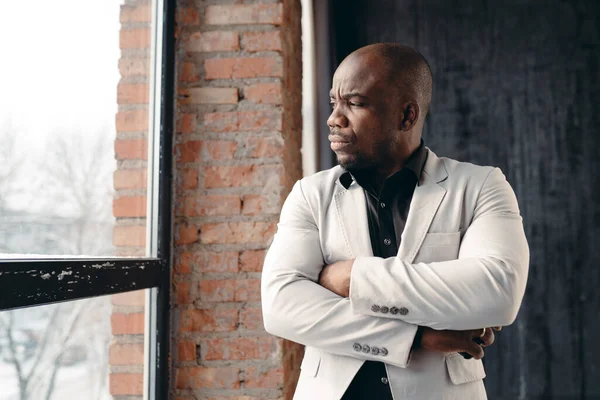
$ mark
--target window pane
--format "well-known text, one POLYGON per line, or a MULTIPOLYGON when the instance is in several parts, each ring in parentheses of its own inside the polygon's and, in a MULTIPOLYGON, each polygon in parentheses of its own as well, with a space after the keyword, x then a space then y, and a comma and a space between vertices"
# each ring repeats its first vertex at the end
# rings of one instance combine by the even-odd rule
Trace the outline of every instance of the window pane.
POLYGON ((146 256, 146 226, 147 182, 149 167, 148 147, 153 106, 151 102, 152 14, 149 1, 99 0, 82 2, 78 0, 33 0, 28 2, 14 1, 3 3, 3 17, 0 24, 0 53, 8 55, 0 67, 0 206, 0 259, 37 255, 146 256), (9 16, 28 15, 26 30, 22 19, 9 16))
POLYGON ((79 400, 83 399, 98 400, 107 400, 120 395, 137 396, 143 395, 144 333, 144 290, 113 296, 107 296, 37 307, 0 312, 0 400, 79 400))

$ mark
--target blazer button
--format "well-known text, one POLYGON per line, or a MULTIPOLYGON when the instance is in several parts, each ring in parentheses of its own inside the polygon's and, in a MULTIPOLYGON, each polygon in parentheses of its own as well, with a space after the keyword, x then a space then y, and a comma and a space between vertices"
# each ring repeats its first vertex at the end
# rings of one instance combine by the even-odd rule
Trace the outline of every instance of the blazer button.
POLYGON ((362 347, 362 351, 363 353, 367 353, 367 355, 370 351, 371 350, 369 346, 367 345, 363 345, 362 347))
POLYGON ((384 314, 387 314, 389 312, 389 308, 385 306, 383 306, 380 308, 380 312, 384 314))
POLYGON ((399 313, 399 309, 396 307, 391 307, 389 311, 391 313, 389 314, 395 315, 399 313))
POLYGON ((371 354, 374 355, 379 355, 380 353, 380 349, 377 347, 372 347, 371 350, 371 354))
POLYGON ((371 311, 375 312, 379 312, 380 310, 380 306, 378 305, 372 305, 371 307, 371 311))
POLYGON ((383 346, 380 350, 380 355, 385 356, 389 355, 388 354, 388 350, 385 348, 383 346))
POLYGON ((399 313, 402 315, 406 315, 410 312, 409 311, 406 307, 403 307, 399 309, 399 313))
POLYGON ((353 349, 358 352, 360 352, 362 350, 362 346, 358 343, 354 343, 353 345, 353 349))

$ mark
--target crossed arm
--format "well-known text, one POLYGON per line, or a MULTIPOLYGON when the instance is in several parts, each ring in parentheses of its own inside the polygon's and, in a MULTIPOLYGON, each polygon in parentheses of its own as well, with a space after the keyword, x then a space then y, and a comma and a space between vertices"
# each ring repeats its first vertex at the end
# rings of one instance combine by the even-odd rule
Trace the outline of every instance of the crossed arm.
POLYGON ((294 187, 283 208, 277 234, 265 260, 262 283, 263 318, 267 331, 290 340, 338 354, 387 362, 402 367, 406 367, 418 326, 428 327, 424 332, 447 330, 464 331, 463 349, 445 351, 467 351, 471 337, 483 327, 508 325, 513 322, 521 302, 526 282, 529 254, 515 197, 510 187, 499 170, 493 170, 481 190, 473 219, 463 238, 458 259, 446 262, 410 264, 396 258, 361 257, 343 264, 327 266, 321 275, 324 265, 318 229, 299 182, 294 187), (411 311, 405 315, 376 314, 370 310, 373 298, 382 299, 381 303, 406 307, 411 311), (358 353, 352 348, 356 343, 385 348, 387 355, 358 353), (327 279, 329 272, 339 272, 341 285, 344 290, 337 290, 333 283, 329 285, 327 279))

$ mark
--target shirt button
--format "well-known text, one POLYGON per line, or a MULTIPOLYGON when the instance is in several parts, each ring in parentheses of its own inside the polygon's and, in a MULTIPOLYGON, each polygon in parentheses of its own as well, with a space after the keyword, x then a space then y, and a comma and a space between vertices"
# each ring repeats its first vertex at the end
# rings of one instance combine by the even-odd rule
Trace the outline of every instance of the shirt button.
POLYGON ((383 239, 385 240, 383 241, 386 246, 392 245, 391 244, 391 240, 389 238, 385 238, 387 239, 383 239))
POLYGON ((386 206, 387 205, 383 202, 381 202, 380 205, 381 208, 385 208, 386 206))
POLYGON ((381 380, 382 384, 388 384, 388 379, 386 377, 382 377, 381 380))

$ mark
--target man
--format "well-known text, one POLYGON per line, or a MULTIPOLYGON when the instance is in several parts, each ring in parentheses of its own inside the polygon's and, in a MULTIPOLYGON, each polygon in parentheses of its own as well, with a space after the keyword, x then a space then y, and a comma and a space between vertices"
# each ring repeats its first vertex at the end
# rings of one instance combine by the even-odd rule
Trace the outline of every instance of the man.
POLYGON ((361 48, 347 57, 335 72, 331 94, 332 112, 328 120, 331 145, 340 165, 298 181, 283 206, 277 233, 265 260, 262 283, 263 318, 266 329, 271 333, 307 346, 294 399, 326 400, 341 399, 485 399, 483 348, 494 341, 493 327, 509 326, 516 317, 524 293, 528 272, 529 252, 515 195, 500 170, 441 158, 424 146, 421 136, 432 93, 432 74, 424 57, 413 49, 395 44, 378 44, 361 48))

